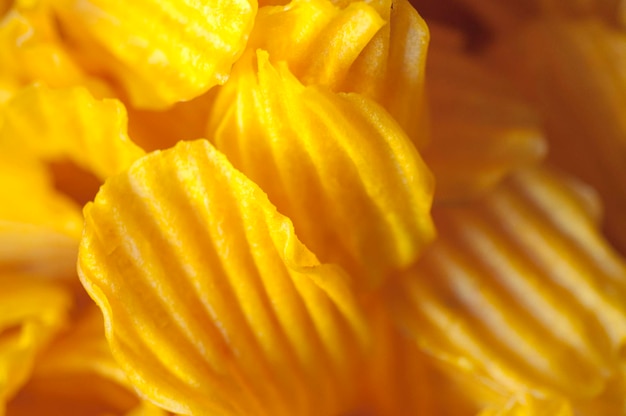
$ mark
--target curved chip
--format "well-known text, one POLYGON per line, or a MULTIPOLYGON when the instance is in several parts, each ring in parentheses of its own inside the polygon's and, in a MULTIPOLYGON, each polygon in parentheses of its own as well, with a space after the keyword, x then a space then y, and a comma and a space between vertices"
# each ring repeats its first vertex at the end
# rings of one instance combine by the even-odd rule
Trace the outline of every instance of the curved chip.
POLYGON ((63 0, 54 4, 67 35, 79 50, 91 56, 91 64, 100 71, 115 77, 124 87, 133 105, 139 108, 166 108, 179 101, 187 101, 200 95, 215 85, 224 83, 227 79, 232 65, 243 51, 254 22, 257 6, 256 0, 227 0, 216 2, 169 0, 153 0, 131 3, 120 0, 63 0))
POLYGON ((391 300, 401 324, 408 329, 421 347, 468 372, 490 379, 512 394, 533 389, 555 393, 571 399, 576 408, 592 405, 603 415, 618 414, 624 405, 624 396, 620 392, 624 377, 622 352, 626 333, 626 263, 610 247, 597 231, 596 214, 589 209, 588 191, 579 184, 544 170, 537 169, 520 172, 477 203, 437 209, 434 215, 440 237, 420 261, 414 271, 398 284, 391 300))
POLYGON ((415 143, 421 146, 427 141, 427 122, 424 107, 424 68, 429 37, 428 29, 425 23, 407 0, 382 0, 369 3, 358 1, 335 5, 328 0, 296 0, 283 7, 267 7, 260 9, 256 25, 250 40, 249 49, 267 49, 272 62, 285 61, 294 75, 305 85, 322 85, 335 91, 359 93, 379 103, 391 114, 415 143))
POLYGON ((305 85, 323 85, 335 90, 343 83, 351 66, 366 46, 385 23, 374 8, 364 2, 355 2, 344 8, 337 7, 329 0, 295 0, 283 7, 265 7, 260 9, 248 47, 252 50, 260 49, 267 50, 273 62, 285 61, 294 75, 305 85))
POLYGON ((0 148, 5 154, 11 152, 31 159, 49 162, 68 159, 85 170, 94 174, 102 180, 125 169, 144 152, 129 139, 126 132, 127 126, 127 118, 125 109, 122 103, 114 99, 95 100, 86 89, 80 87, 57 90, 36 86, 24 89, 7 104, 3 114, 3 122, 0 126, 0 148))
POLYGON ((541 111, 540 115, 544 121, 549 148, 549 158, 558 167, 576 176, 596 189, 602 198, 605 214, 603 231, 622 254, 626 254, 626 153, 626 122, 622 109, 626 107, 626 57, 626 34, 598 19, 567 20, 563 19, 541 19, 514 36, 504 38, 499 42, 493 55, 541 111))
POLYGON ((205 140, 179 143, 175 148, 140 159, 127 173, 108 179, 93 203, 85 208, 86 224, 79 256, 79 272, 83 284, 105 315, 106 331, 114 355, 142 394, 169 410, 182 414, 281 415, 340 414, 353 406, 357 387, 352 381, 359 376, 362 355, 368 336, 364 320, 348 288, 347 276, 336 266, 320 264, 313 254, 300 243, 289 220, 277 212, 262 191, 238 171, 205 140))
POLYGON ((227 155, 234 165, 259 185, 281 212, 290 217, 301 240, 324 262, 338 263, 349 272, 360 289, 377 287, 388 278, 391 271, 406 267, 415 261, 423 247, 432 239, 434 232, 430 216, 430 207, 433 190, 432 177, 412 144, 399 126, 380 106, 357 94, 338 94, 313 86, 305 87, 282 65, 272 66, 265 52, 259 51, 257 57, 249 56, 238 65, 231 81, 220 90, 207 132, 218 148, 227 155))

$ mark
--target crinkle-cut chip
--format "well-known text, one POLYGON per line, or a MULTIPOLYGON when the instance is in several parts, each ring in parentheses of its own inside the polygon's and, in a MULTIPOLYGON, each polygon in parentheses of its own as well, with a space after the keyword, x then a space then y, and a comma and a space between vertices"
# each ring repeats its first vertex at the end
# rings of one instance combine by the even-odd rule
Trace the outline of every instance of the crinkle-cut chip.
POLYGON ((56 88, 82 85, 98 96, 107 96, 111 94, 110 90, 105 83, 87 75, 74 61, 55 30, 54 16, 47 4, 40 4, 18 7, 17 3, 0 22, 0 88, 0 106, 7 102, 21 88, 33 83, 38 83, 56 88))
POLYGON ((265 52, 259 50, 256 56, 247 54, 235 68, 230 82, 219 91, 208 129, 208 135, 233 164, 262 188, 280 211, 291 219, 299 237, 322 261, 340 264, 353 276, 353 282, 358 289, 371 289, 380 285, 392 270, 406 267, 415 261, 422 249, 434 236, 430 212, 433 189, 432 177, 411 142, 387 112, 373 102, 357 94, 337 94, 315 86, 305 87, 290 73, 284 64, 271 65, 265 52))
POLYGON ((324 85, 336 91, 361 93, 383 105, 394 117, 416 143, 423 143, 426 139, 426 124, 423 112, 423 82, 425 57, 428 40, 428 30, 424 22, 406 0, 383 0, 369 4, 361 1, 347 2, 340 7, 327 0, 296 0, 283 7, 267 7, 260 9, 256 24, 250 40, 249 49, 261 48, 268 51, 272 62, 286 61, 293 74, 306 85, 324 85))
MULTIPOLYGON (((0 269, 56 276, 75 276, 76 251, 82 228, 82 217, 79 207, 55 187, 52 169, 45 163, 68 159, 103 179, 124 169, 134 160, 144 153, 126 137, 126 118, 123 106, 114 100, 96 101, 83 89, 51 90, 44 87, 30 87, 22 91, 11 100, 3 111, 0 129, 0 193, 3 203, 0 207, 0 269)), ((85 178, 79 175, 69 179, 79 185, 85 178)))
POLYGON ((4 119, 0 129, 0 148, 4 152, 9 151, 39 160, 50 161, 69 159, 83 169, 94 174, 102 180, 125 169, 144 152, 129 139, 126 132, 127 122, 126 112, 122 103, 113 99, 95 100, 84 87, 56 90, 40 87, 30 87, 23 90, 8 103, 4 111, 4 119))
POLYGON ((54 3, 63 28, 78 50, 96 49, 100 53, 92 55, 93 65, 110 74, 123 85, 133 105, 139 108, 161 109, 166 108, 177 102, 189 100, 226 81, 232 65, 244 49, 253 24, 257 9, 257 0, 226 0, 215 2, 172 0, 150 0, 138 2, 130 2, 119 0, 63 0, 54 3))
MULTIPOLYGON (((452 40, 436 41, 440 31, 435 28, 427 65, 427 85, 431 130, 431 142, 421 153, 437 179, 436 201, 458 200, 484 193, 512 171, 535 162, 545 154, 546 148, 538 118, 533 109, 522 100, 505 78, 479 60, 473 57, 461 48, 461 44, 452 40)), ((450 37, 449 33, 441 33, 445 37, 450 37)))
POLYGON ((368 43, 385 23, 374 8, 364 2, 355 2, 342 9, 333 5, 330 0, 294 0, 285 6, 260 8, 255 27, 251 35, 248 47, 253 50, 260 49, 267 50, 273 62, 286 61, 291 71, 304 85, 323 85, 335 90, 342 84, 350 67, 368 43))
POLYGON ((612 28, 598 20, 543 20, 528 28, 516 37, 506 38, 494 49, 493 55, 505 69, 517 79, 520 86, 542 111, 540 115, 544 121, 550 151, 548 156, 555 165, 575 175, 595 188, 601 196, 605 214, 603 231, 622 254, 626 254, 626 149, 626 121, 623 110, 626 106, 626 33, 612 28))
POLYGON ((407 329, 423 349, 462 370, 488 378, 513 393, 532 389, 560 394, 571 399, 578 408, 592 404, 598 408, 598 415, 618 415, 624 407, 623 383, 623 347, 626 336, 626 263, 610 247, 597 231, 594 213, 588 210, 588 190, 579 191, 582 185, 544 170, 521 171, 478 202, 438 208, 433 213, 439 236, 414 269, 398 282, 390 299, 399 323, 407 329))
POLYGON ((421 147, 428 141, 428 122, 425 107, 424 80, 426 57, 430 34, 425 22, 407 0, 378 0, 371 3, 387 23, 368 44, 347 73, 339 90, 359 93, 373 99, 387 109, 409 136, 416 146, 421 147))
POLYGON ((53 416, 108 415, 161 415, 165 412, 140 400, 134 392, 124 373, 113 359, 104 334, 102 317, 95 306, 90 305, 66 333, 60 335, 38 359, 30 379, 15 397, 7 405, 7 416, 24 416, 38 414, 53 416))
POLYGON ((37 356, 50 342, 53 336, 60 330, 67 320, 67 315, 71 302, 69 294, 59 286, 29 276, 6 274, 2 273, 0 277, 0 413, 4 413, 4 408, 6 403, 26 381, 30 375, 37 356))
POLYGON ((262 190, 237 170, 205 140, 182 142, 168 151, 152 153, 136 162, 127 173, 108 179, 93 202, 85 207, 86 225, 79 253, 79 273, 82 282, 103 312, 112 352, 138 390, 151 401, 176 413, 247 415, 256 414, 293 415, 342 414, 353 406, 363 351, 369 343, 366 323, 349 287, 349 279, 337 265, 321 264, 296 236, 290 221, 276 210, 262 190))
POLYGON ((511 397, 508 403, 498 407, 489 408, 480 412, 478 416, 575 416, 569 401, 563 398, 555 397, 538 397, 534 394, 530 393, 526 393, 515 397, 511 397))
POLYGON ((82 229, 83 219, 79 207, 55 190, 43 166, 29 159, 24 159, 7 154, 0 154, 0 227, 0 272, 14 271, 49 276, 75 276, 76 253, 82 229))

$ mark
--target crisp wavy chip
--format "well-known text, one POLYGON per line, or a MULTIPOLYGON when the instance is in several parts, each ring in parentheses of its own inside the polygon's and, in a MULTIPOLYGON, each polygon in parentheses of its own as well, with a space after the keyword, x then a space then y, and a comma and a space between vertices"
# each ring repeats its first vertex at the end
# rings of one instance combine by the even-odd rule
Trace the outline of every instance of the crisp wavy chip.
POLYGON ((31 374, 36 358, 49 343, 54 335, 59 332, 68 319, 67 315, 70 305, 70 296, 65 290, 58 286, 27 276, 7 274, 0 274, 0 413, 4 413, 4 408, 7 402, 22 386, 31 374))
POLYGON ((249 49, 263 49, 268 51, 272 62, 285 61, 294 75, 305 85, 323 85, 336 91, 360 93, 384 106, 399 123, 415 143, 423 144, 427 139, 425 114, 423 110, 423 83, 425 58, 429 35, 425 23, 408 2, 404 0, 393 1, 389 0, 367 3, 359 1, 349 2, 337 6, 328 0, 296 0, 283 7, 267 7, 260 9, 256 24, 250 40, 249 49))
POLYGON ((580 409, 592 403, 598 415, 618 415, 624 407, 622 348, 626 334, 626 264, 608 245, 596 230, 596 217, 587 189, 544 170, 531 170, 519 173, 481 201, 471 204, 436 209, 434 213, 439 238, 422 258, 413 272, 398 284, 391 299, 399 320, 413 335, 420 346, 430 353, 478 377, 487 377, 513 394, 533 389, 558 393, 570 398, 580 409))
POLYGON ((382 284, 391 270, 405 267, 412 263, 434 234, 429 212, 433 189, 432 179, 414 147, 400 128, 383 109, 364 97, 354 94, 335 94, 321 88, 304 86, 282 65, 272 66, 265 52, 259 50, 257 58, 251 55, 240 62, 230 82, 219 91, 207 134, 235 166, 259 185, 281 212, 290 217, 301 240, 324 262, 338 263, 351 273, 359 288, 372 288, 382 284))
POLYGON ((387 23, 374 37, 351 67, 340 90, 359 93, 371 98, 385 107, 405 131, 417 147, 422 147, 428 140, 428 123, 425 109, 424 80, 427 49, 430 35, 426 23, 407 0, 379 0, 371 3, 387 23))
MULTIPOLYGON (((101 180, 124 169, 144 152, 129 140, 126 134, 126 117, 124 108, 119 102, 111 100, 97 101, 83 88, 53 90, 43 87, 30 87, 22 91, 9 102, 4 110, 0 130, 0 195, 3 202, 0 207, 0 269, 56 276, 75 276, 76 251, 81 233, 83 221, 79 206, 56 183, 54 163, 68 160, 98 176, 101 180)), ((81 189, 86 179, 85 174, 65 178, 68 190, 81 189)), ((93 196, 83 195, 88 201, 93 196)))
POLYGON ((253 25, 257 7, 256 0, 227 0, 216 2, 169 0, 152 0, 140 2, 128 2, 120 0, 64 0, 56 2, 55 6, 66 34, 79 50, 91 55, 90 60, 92 66, 112 76, 123 85, 133 105, 140 108, 166 108, 177 102, 189 100, 226 81, 232 65, 242 52, 253 25))
POLYGON ((335 90, 343 83, 350 68, 361 52, 385 23, 374 8, 364 2, 355 2, 344 8, 337 7, 329 0, 296 0, 283 7, 265 7, 260 9, 248 47, 253 50, 260 49, 267 50, 273 62, 286 61, 291 71, 305 85, 323 85, 335 90))
POLYGON ((31 87, 23 90, 8 103, 4 112, 4 121, 0 128, 0 149, 37 160, 50 161, 69 159, 84 170, 91 172, 102 180, 123 170, 145 152, 131 142, 126 133, 127 119, 124 106, 117 100, 96 100, 84 88, 75 88, 56 90, 40 87, 31 87))
POLYGON ((205 140, 179 143, 175 148, 140 159, 128 172, 107 180, 94 202, 85 208, 86 224, 79 256, 79 273, 84 286, 103 311, 112 352, 136 387, 150 400, 176 413, 246 415, 255 414, 294 415, 341 414, 353 406, 362 353, 369 337, 363 318, 349 290, 347 277, 337 266, 321 264, 299 241, 289 220, 277 212, 262 191, 238 171, 205 140))
POLYGON ((506 80, 484 62, 467 53, 458 39, 449 39, 454 35, 435 26, 431 30, 433 34, 427 66, 427 86, 430 108, 432 134, 430 143, 421 153, 437 179, 436 196, 437 201, 458 200, 484 193, 512 171, 534 163, 546 153, 546 147, 538 116, 506 80))
POLYGON ((521 89, 527 93, 541 111, 550 150, 549 157, 557 166, 577 176, 594 187, 601 196, 605 212, 604 231, 611 241, 622 253, 626 254, 626 123, 622 109, 626 107, 626 70, 626 34, 598 20, 588 20, 569 21, 552 19, 539 21, 514 37, 502 39, 493 54, 502 66, 517 79, 521 89))
POLYGON ((355 70, 346 79, 355 92, 368 91, 367 78, 371 77, 372 81, 382 74, 383 84, 374 97, 384 105, 397 120, 417 145, 424 142, 422 135, 427 124, 426 118, 427 114, 424 110, 424 79, 427 48, 430 40, 430 32, 426 23, 407 0, 379 0, 373 3, 388 23, 377 35, 378 39, 374 39, 362 55, 360 61, 354 66, 355 70), (360 80, 351 76, 362 72, 367 75, 360 80), (367 68, 370 63, 378 70, 372 71, 367 68), (382 58, 386 56, 387 64, 381 65, 382 58), (373 63, 378 55, 378 64, 373 63), (377 72, 382 68, 382 72, 377 72))

